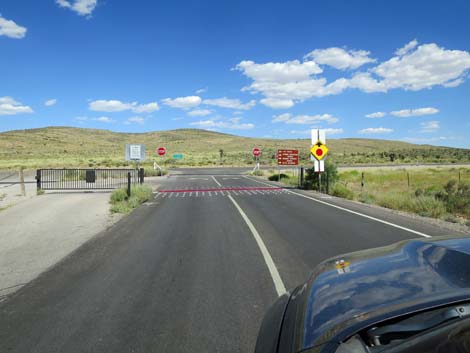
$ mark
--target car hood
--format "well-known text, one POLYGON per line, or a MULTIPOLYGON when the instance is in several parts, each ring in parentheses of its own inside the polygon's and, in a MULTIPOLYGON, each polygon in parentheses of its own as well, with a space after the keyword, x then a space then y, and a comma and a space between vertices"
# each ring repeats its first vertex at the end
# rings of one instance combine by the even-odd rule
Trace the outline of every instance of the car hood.
POLYGON ((429 308, 470 299, 470 239, 463 237, 437 237, 433 239, 404 241, 390 246, 342 255, 322 263, 317 267, 308 282, 298 290, 296 302, 297 313, 302 313, 303 317, 297 319, 302 323, 298 336, 299 350, 310 348, 330 342, 340 342, 362 329, 387 319, 429 308), (339 260, 344 260, 343 264, 337 264, 339 260))

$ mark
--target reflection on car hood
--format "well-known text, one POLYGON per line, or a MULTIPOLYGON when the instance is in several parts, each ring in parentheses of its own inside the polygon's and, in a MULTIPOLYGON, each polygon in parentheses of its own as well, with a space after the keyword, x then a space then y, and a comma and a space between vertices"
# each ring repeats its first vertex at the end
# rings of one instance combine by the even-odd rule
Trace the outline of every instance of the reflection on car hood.
POLYGON ((413 240, 401 242, 391 246, 343 255, 335 259, 326 261, 319 265, 308 282, 304 305, 304 309, 302 349, 309 348, 329 341, 339 342, 366 327, 389 318, 448 303, 470 299, 470 238, 440 237, 427 240, 413 240), (344 260, 344 265, 336 264, 337 260, 344 260))

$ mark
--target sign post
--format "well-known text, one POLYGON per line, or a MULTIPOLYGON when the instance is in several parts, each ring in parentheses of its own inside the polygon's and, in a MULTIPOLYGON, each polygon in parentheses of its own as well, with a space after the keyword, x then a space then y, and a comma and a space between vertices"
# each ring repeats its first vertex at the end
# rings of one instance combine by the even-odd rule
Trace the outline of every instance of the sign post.
MULTIPOLYGON (((166 153, 166 148, 164 147, 158 147, 156 151, 158 155, 158 156, 163 157, 166 153)), ((158 168, 160 172, 160 176, 161 176, 163 172, 161 167, 158 165, 156 161, 154 161, 154 168, 152 169, 156 170, 158 168)))
POLYGON ((310 150, 311 154, 311 160, 314 161, 314 170, 319 173, 319 190, 321 193, 321 173, 325 171, 324 159, 328 153, 329 149, 326 145, 326 135, 325 130, 313 129, 311 131, 311 138, 312 146, 310 150))
POLYGON ((261 155, 261 151, 260 149, 255 147, 252 151, 253 156, 255 157, 256 163, 255 167, 252 172, 256 172, 255 171, 260 169, 259 166, 259 156, 261 155))

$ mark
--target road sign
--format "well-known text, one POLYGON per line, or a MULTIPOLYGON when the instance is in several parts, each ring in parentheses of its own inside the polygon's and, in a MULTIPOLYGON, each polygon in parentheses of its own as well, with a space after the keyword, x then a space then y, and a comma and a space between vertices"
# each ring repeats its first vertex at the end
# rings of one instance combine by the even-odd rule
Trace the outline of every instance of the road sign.
POLYGON ((280 149, 277 153, 277 157, 278 165, 288 165, 286 166, 298 165, 299 159, 299 154, 298 150, 284 149, 280 149))
POLYGON ((259 157, 261 153, 261 150, 258 148, 253 148, 252 152, 255 157, 259 157))
POLYGON ((325 144, 324 144, 319 140, 311 147, 310 151, 311 153, 314 157, 316 159, 319 161, 323 160, 327 154, 329 150, 325 144))
POLYGON ((183 158, 183 154, 173 154, 173 159, 178 160, 184 159, 183 158))
MULTIPOLYGON (((312 147, 319 141, 324 145, 326 145, 326 135, 325 130, 319 129, 312 129, 311 132, 311 141, 312 147)), ((324 159, 318 160, 315 155, 311 153, 311 159, 314 163, 314 168, 315 172, 324 172, 325 170, 325 164, 324 159)), ((325 155, 323 152, 323 157, 325 157, 325 155)))
POLYGON ((164 156, 166 153, 166 149, 163 147, 159 147, 157 150, 157 154, 160 156, 164 156))
POLYGON ((141 144, 126 144, 126 160, 139 161, 144 161, 146 158, 145 149, 145 145, 141 144))

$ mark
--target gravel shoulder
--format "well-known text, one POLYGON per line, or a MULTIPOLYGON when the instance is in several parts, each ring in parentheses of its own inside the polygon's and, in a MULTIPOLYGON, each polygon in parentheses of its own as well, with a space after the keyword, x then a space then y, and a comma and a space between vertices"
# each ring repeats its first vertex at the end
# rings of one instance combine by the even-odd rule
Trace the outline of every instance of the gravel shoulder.
POLYGON ((70 193, 51 193, 27 199, 11 207, 0 212, 0 301, 7 295, 15 291, 55 264, 91 238, 117 221, 120 217, 109 213, 109 193, 105 192, 81 193, 70 193))

